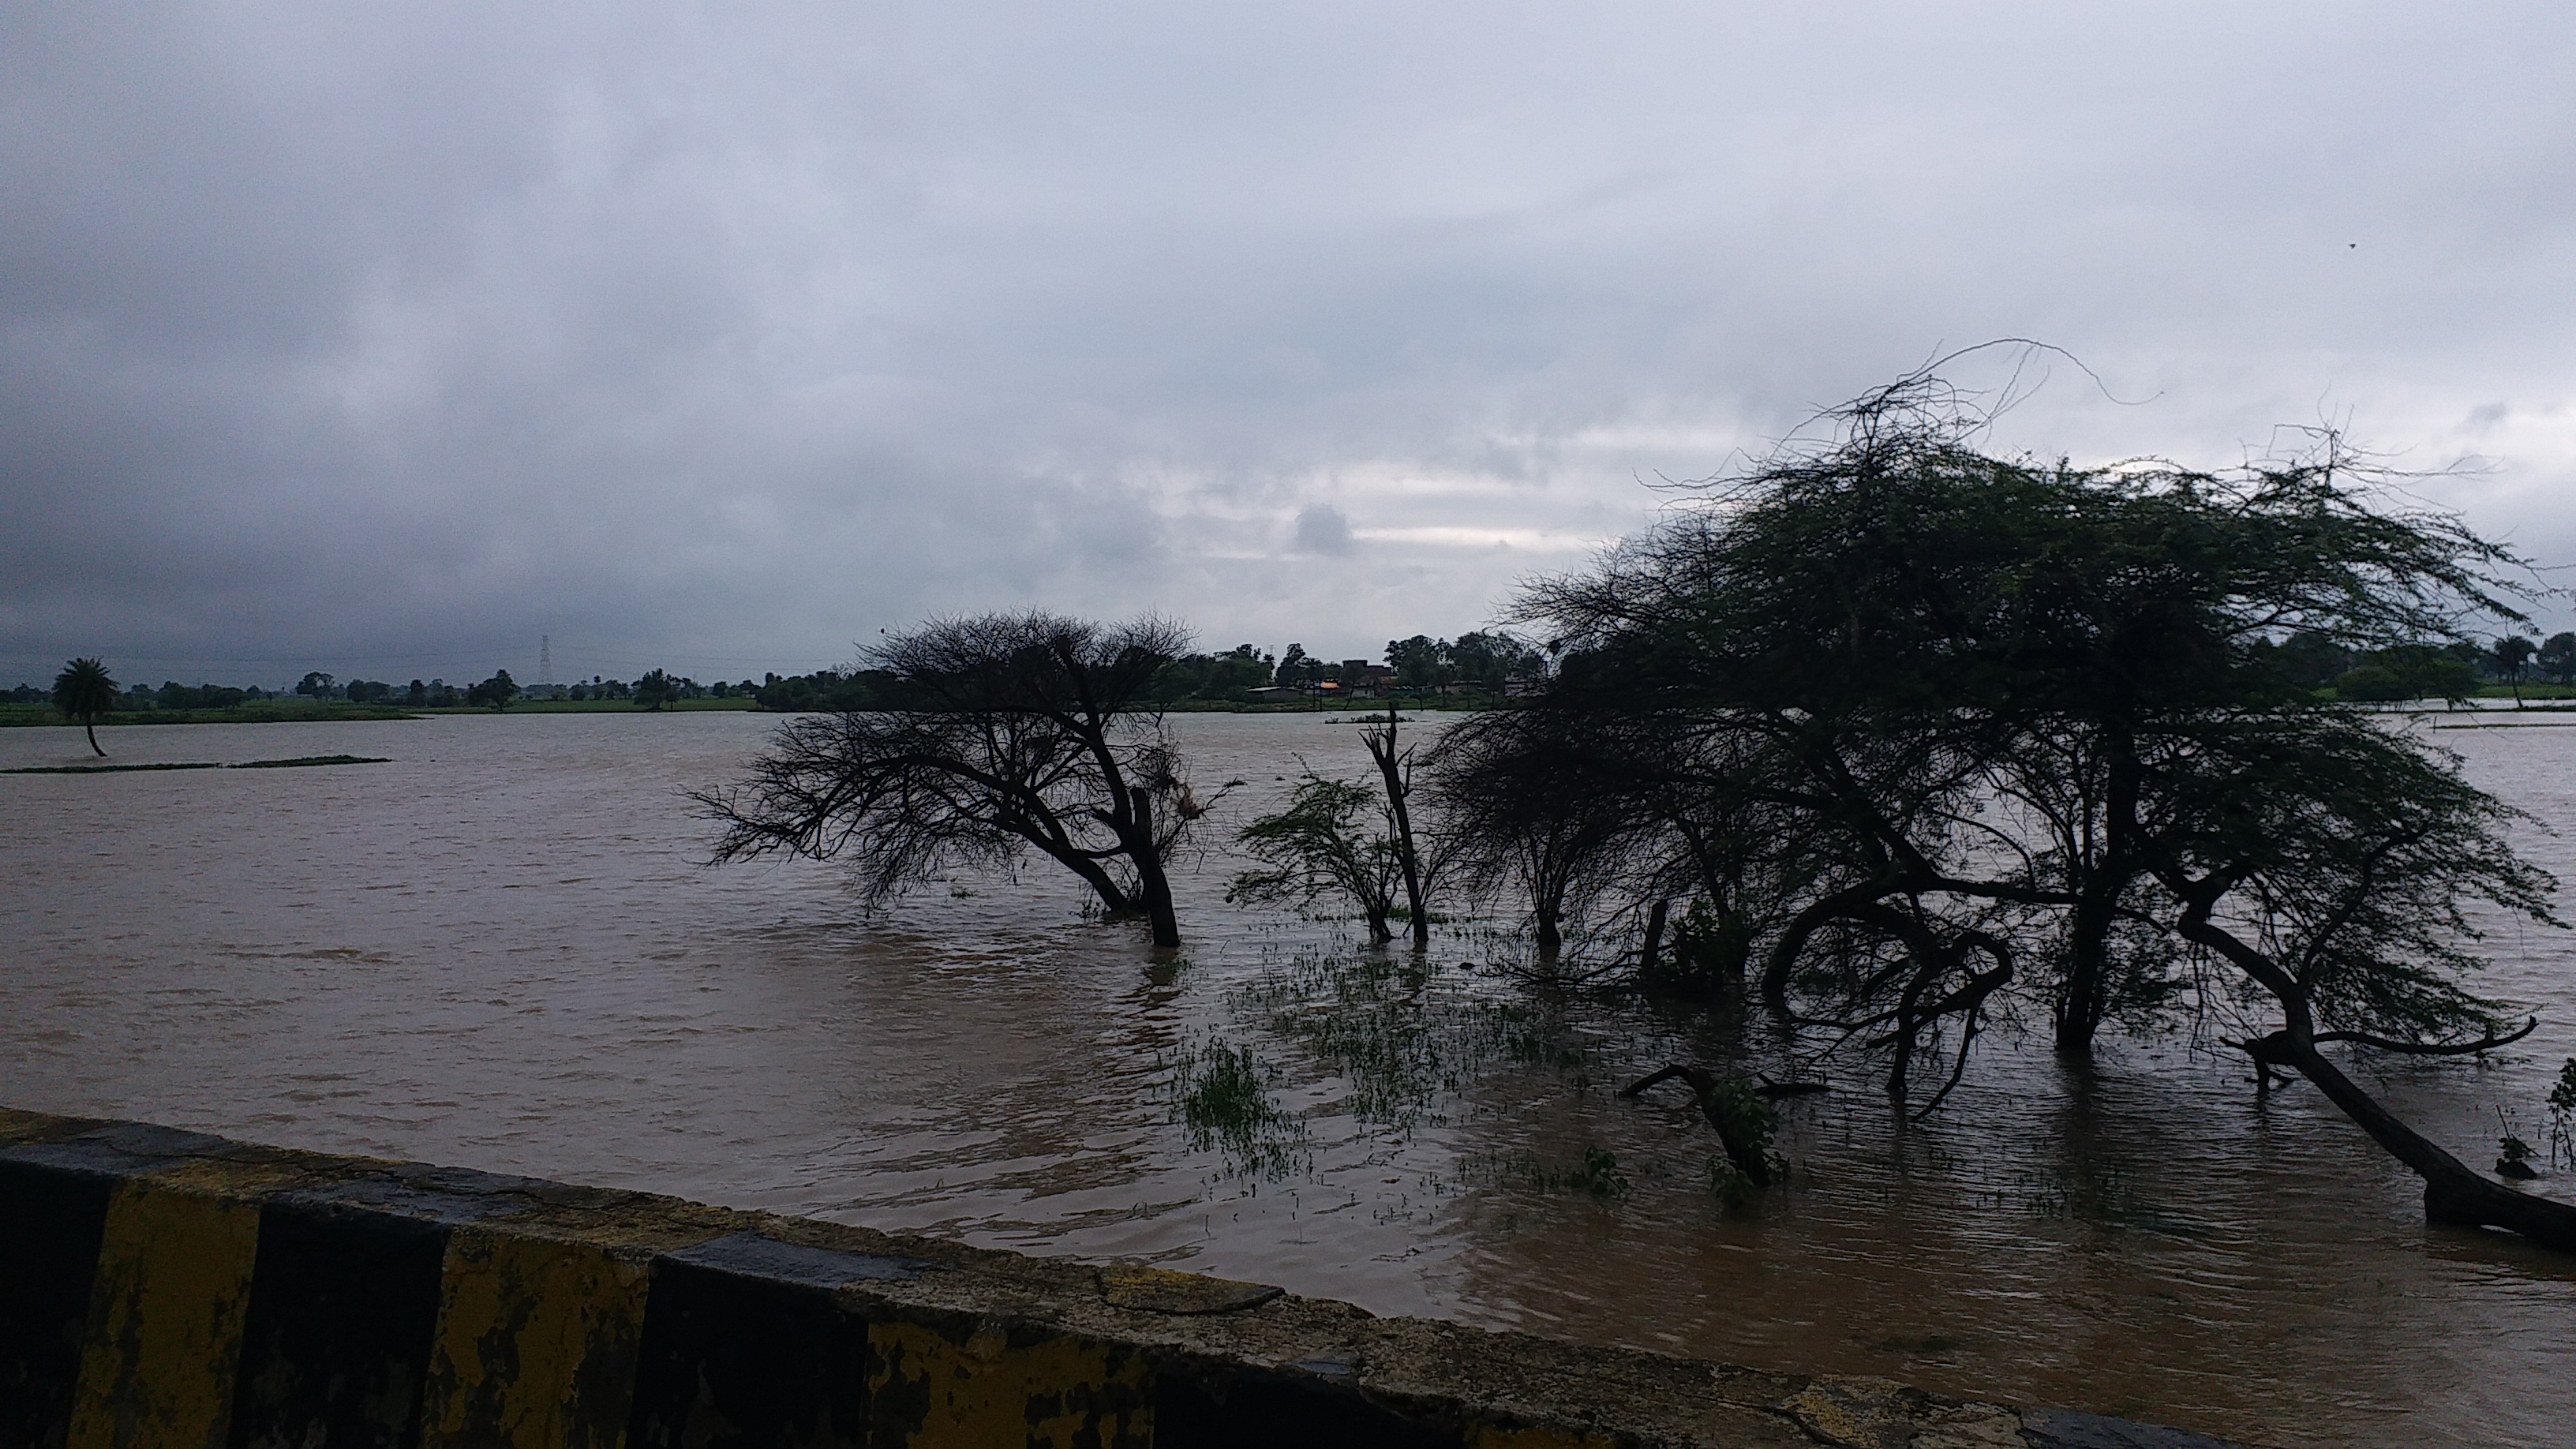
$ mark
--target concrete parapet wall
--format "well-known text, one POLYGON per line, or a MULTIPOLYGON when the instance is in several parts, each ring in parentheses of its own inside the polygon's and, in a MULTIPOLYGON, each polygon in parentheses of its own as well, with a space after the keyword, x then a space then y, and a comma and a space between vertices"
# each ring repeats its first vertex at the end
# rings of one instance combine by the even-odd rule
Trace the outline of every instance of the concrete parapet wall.
POLYGON ((2091 1416, 1944 1399, 1877 1380, 1785 1375, 1370 1314, 1354 1306, 1160 1269, 1082 1265, 656 1197, 461 1170, 254 1147, 175 1129, 0 1112, 0 1449, 554 1449, 733 1449, 925 1446, 1402 1446, 1406 1449, 1608 1449, 1612 1446, 2197 1446, 2217 1441, 2091 1416))

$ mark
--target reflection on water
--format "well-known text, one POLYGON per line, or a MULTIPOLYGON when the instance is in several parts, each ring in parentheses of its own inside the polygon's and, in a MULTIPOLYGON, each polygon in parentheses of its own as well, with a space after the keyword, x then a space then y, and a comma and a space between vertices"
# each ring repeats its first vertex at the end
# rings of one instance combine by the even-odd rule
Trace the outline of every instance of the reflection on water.
MULTIPOLYGON (((2241 1064, 2166 1041, 2123 1043, 2086 1075, 2001 1032, 1947 1108, 1910 1128, 1859 1086, 1781 1103, 1789 1182, 1736 1207, 1710 1190, 1716 1141, 1684 1093, 1621 1101, 1614 1088, 1664 1061, 1776 1067, 1778 1045, 1709 1013, 1634 999, 1537 996, 1488 968, 1496 943, 1472 924, 1442 934, 1427 963, 1362 950, 1344 924, 1224 906, 1233 860, 1214 848, 1180 879, 1188 947, 1158 962, 1132 929, 1083 922, 1079 896, 1047 870, 935 887, 883 922, 862 920, 826 869, 789 865, 702 869, 706 830, 675 792, 728 777, 775 720, 698 714, 440 719, 408 723, 115 729, 103 738, 122 762, 371 754, 393 763, 328 769, 7 777, 0 857, 0 1101, 48 1110, 144 1118, 311 1148, 417 1157, 940 1233, 1041 1252, 1141 1257, 1411 1312, 1773 1366, 1887 1374, 1951 1390, 2078 1405, 2281 1443, 2561 1443, 2576 1412, 2576 1263, 2496 1236, 2426 1229, 2413 1183, 2303 1086, 2258 1095, 2241 1064)), ((2383 1067, 2376 1085, 2414 1121, 2473 1162, 2492 1157, 2499 1108, 2534 1126, 2556 1062, 2576 1051, 2568 943, 2506 927, 2490 989, 2542 1009, 2544 1030, 2511 1062, 2383 1067)), ((1249 779, 1224 805, 1236 822, 1283 795, 1296 758, 1362 773, 1354 732, 1307 716, 1180 718, 1202 779, 1249 779)), ((2575 731, 2453 733, 2481 781, 2551 821, 2576 821, 2575 731)), ((0 765, 77 763, 77 731, 0 730, 0 765)), ((2569 877, 2567 841, 2535 834, 2533 854, 2569 877)))

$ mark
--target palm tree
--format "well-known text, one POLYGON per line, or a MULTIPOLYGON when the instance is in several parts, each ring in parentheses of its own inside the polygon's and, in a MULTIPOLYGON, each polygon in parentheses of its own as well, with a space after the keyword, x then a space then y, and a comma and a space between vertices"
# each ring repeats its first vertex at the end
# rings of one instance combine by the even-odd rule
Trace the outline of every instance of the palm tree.
POLYGON ((75 658, 57 675, 53 692, 53 703, 65 716, 84 725, 94 752, 103 757, 105 753, 96 740, 95 723, 113 711, 117 686, 99 658, 75 658))

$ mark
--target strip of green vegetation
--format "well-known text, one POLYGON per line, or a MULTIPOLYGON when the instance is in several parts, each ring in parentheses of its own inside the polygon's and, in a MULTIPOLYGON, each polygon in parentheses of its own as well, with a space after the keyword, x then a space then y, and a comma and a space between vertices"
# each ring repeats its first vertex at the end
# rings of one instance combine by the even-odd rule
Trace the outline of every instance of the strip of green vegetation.
POLYGON ((1272 1102, 1268 1086, 1280 1075, 1276 1068, 1263 1066, 1248 1048, 1235 1048, 1212 1038, 1195 1050, 1185 1052, 1177 1063, 1170 1089, 1194 1150, 1220 1149, 1247 1169, 1275 1176, 1312 1161, 1303 1121, 1272 1102))

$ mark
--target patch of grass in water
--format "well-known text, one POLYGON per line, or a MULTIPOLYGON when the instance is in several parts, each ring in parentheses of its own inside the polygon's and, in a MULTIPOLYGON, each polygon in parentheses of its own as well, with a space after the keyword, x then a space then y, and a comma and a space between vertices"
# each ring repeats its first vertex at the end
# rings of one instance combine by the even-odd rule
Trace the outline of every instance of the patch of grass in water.
POLYGON ((1238 1048, 1213 1038, 1180 1057, 1171 1084, 1176 1110, 1194 1150, 1220 1149, 1248 1169, 1274 1175, 1301 1166, 1310 1156, 1304 1122, 1276 1106, 1268 1090, 1278 1071, 1263 1066, 1248 1048, 1238 1048))
POLYGON ((1520 999, 1497 981, 1478 982, 1406 953, 1369 952, 1343 956, 1304 954, 1238 992, 1234 1007, 1272 1035, 1305 1048, 1349 1087, 1341 1109, 1363 1124, 1410 1132, 1446 1122, 1441 1099, 1461 1095, 1499 1066, 1533 1067, 1574 1074, 1579 1089, 1590 1083, 1591 1048, 1569 1038, 1561 1004, 1520 999))
POLYGON ((391 761, 381 757, 363 757, 340 754, 336 755, 298 757, 247 762, 229 767, 237 769, 292 768, 361 764, 386 763, 391 761))
POLYGON ((1617 1156, 1605 1148, 1587 1145, 1583 1150, 1580 1162, 1560 1169, 1533 1168, 1531 1184, 1543 1192, 1587 1195, 1597 1199, 1609 1200, 1624 1199, 1633 1190, 1629 1178, 1620 1171, 1617 1156))

